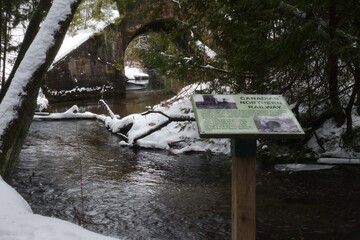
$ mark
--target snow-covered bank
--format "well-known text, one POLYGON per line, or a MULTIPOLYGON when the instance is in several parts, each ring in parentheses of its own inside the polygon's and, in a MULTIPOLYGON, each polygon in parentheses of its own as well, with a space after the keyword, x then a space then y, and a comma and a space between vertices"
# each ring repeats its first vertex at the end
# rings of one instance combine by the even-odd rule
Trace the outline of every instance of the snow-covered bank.
POLYGON ((108 237, 92 232, 72 223, 58 219, 38 215, 33 213, 29 205, 21 196, 0 177, 0 239, 3 240, 76 240, 110 240, 115 238, 108 237))
MULTIPOLYGON (((345 161, 342 161, 345 165, 349 159, 360 159, 360 153, 355 150, 353 146, 345 144, 343 136, 346 131, 346 123, 338 128, 334 119, 329 119, 323 123, 321 127, 314 131, 312 138, 307 142, 307 147, 316 154, 318 158, 337 159, 345 159, 345 161)), ((360 116, 353 114, 352 118, 353 120, 353 129, 355 130, 359 129, 360 125, 360 116)))
POLYGON ((347 164, 351 165, 356 164, 360 164, 360 159, 358 158, 355 159, 351 158, 327 158, 323 157, 325 158, 320 158, 316 161, 319 163, 326 164, 347 164))
POLYGON ((194 118, 190 97, 194 93, 196 89, 200 89, 205 87, 204 85, 194 84, 185 87, 176 96, 153 107, 149 106, 151 110, 148 114, 132 114, 121 119, 113 118, 105 116, 100 116, 99 119, 103 121, 108 129, 114 133, 116 133, 127 126, 132 126, 127 133, 128 142, 122 141, 119 145, 128 146, 133 146, 136 141, 136 145, 146 148, 153 148, 169 150, 173 153, 177 154, 194 151, 201 152, 211 152, 217 154, 230 154, 230 139, 200 139, 195 121, 171 122, 167 125, 147 136, 138 140, 137 139, 142 136, 147 132, 160 126, 170 120, 164 114, 172 118, 180 118, 189 119, 194 118), (156 112, 162 112, 162 115, 156 112))
POLYGON ((141 68, 139 67, 135 67, 125 66, 125 75, 127 78, 128 79, 135 79, 140 77, 141 78, 148 79, 149 77, 149 75, 143 72, 141 68))

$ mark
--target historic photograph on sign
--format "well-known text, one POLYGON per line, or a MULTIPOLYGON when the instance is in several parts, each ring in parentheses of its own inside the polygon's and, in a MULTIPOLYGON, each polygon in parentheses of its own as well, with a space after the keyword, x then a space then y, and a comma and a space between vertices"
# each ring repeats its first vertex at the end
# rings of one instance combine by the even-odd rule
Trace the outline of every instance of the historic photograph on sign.
POLYGON ((197 108, 200 109, 237 109, 237 105, 236 105, 234 97, 230 95, 196 95, 194 98, 195 103, 197 108))
POLYGON ((301 131, 293 119, 288 117, 277 117, 259 116, 254 118, 254 121, 256 126, 260 133, 261 132, 301 132, 301 131))

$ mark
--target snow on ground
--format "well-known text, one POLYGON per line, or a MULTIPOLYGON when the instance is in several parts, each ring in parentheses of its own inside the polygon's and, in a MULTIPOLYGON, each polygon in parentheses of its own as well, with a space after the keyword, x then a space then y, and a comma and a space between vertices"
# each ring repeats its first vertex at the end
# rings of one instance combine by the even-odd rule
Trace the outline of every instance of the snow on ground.
POLYGON ((79 226, 69 222, 54 218, 42 216, 33 213, 29 205, 21 196, 0 177, 0 236, 0 240, 78 240, 110 240, 115 238, 108 237, 95 233, 91 232, 79 226))
POLYGON ((319 163, 332 164, 360 164, 360 159, 358 158, 355 159, 350 157, 348 158, 320 158, 316 161, 319 163))
POLYGON ((128 79, 135 79, 135 77, 143 77, 148 78, 149 76, 148 74, 144 73, 141 69, 137 67, 133 67, 125 66, 125 74, 128 79))

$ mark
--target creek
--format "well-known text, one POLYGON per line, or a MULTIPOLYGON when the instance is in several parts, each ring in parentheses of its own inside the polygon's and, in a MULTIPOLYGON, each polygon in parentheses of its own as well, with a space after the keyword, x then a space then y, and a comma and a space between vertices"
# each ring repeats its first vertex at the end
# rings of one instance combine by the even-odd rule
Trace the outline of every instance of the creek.
MULTIPOLYGON (((231 239, 231 158, 226 156, 211 156, 200 154, 172 155, 165 151, 153 150, 141 150, 135 153, 131 148, 119 146, 120 139, 107 131, 102 122, 85 120, 75 121, 34 121, 24 144, 16 170, 9 182, 29 203, 35 213, 60 218, 79 224, 90 230, 123 239, 231 239)), ((271 168, 257 169, 257 239, 360 239, 360 168, 355 166, 338 166, 328 170, 300 172, 277 172, 271 168)), ((127 99, 106 101, 114 112, 123 116, 131 113, 144 111, 145 106, 154 104, 170 97, 166 92, 140 92, 130 94, 127 99)), ((77 103, 80 109, 97 113, 107 112, 95 101, 77 103)), ((74 103, 63 103, 52 106, 52 112, 61 112, 71 107, 74 103)))

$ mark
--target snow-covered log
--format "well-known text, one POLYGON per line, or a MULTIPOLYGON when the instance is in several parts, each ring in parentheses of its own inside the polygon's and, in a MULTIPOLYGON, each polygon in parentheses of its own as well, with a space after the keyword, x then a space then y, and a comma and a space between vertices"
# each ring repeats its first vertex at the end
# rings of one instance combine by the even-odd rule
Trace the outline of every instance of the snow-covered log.
POLYGON ((40 113, 35 114, 34 119, 35 120, 44 120, 48 121, 57 120, 74 120, 85 119, 87 120, 92 119, 96 120, 98 115, 90 112, 80 113, 80 112, 79 108, 75 105, 66 111, 62 113, 38 114, 40 113))

